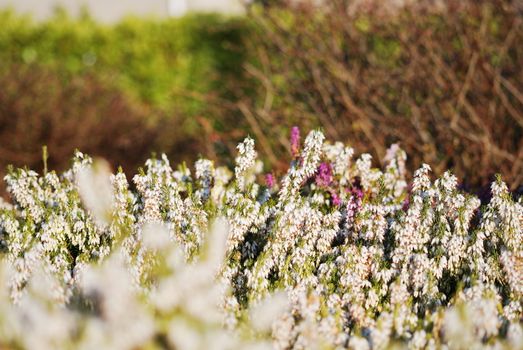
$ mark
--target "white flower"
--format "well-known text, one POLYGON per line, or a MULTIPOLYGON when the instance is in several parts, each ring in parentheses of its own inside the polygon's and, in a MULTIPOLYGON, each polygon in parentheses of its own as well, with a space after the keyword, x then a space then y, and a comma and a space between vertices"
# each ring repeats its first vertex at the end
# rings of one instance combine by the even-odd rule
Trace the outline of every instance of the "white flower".
POLYGON ((92 166, 83 168, 78 172, 77 177, 79 192, 87 208, 94 216, 99 226, 102 227, 109 224, 114 201, 112 193, 112 187, 110 179, 111 174, 109 166, 107 162, 102 160, 96 160, 92 166))
POLYGON ((250 181, 249 176, 249 170, 254 167, 257 154, 254 148, 254 140, 248 137, 241 143, 237 147, 238 151, 238 155, 236 158, 236 162, 235 175, 238 186, 241 191, 245 190, 245 187, 248 181, 250 181))
POLYGON ((281 316, 288 306, 288 298, 284 292, 280 292, 272 295, 251 308, 250 314, 250 318, 253 326, 256 330, 261 331, 265 331, 270 329, 278 317, 281 316))

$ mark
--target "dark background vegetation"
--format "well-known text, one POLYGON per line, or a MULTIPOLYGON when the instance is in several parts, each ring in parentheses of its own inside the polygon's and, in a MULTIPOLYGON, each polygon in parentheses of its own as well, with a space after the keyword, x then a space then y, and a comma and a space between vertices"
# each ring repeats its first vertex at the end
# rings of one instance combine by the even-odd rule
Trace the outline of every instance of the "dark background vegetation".
POLYGON ((7 11, 0 14, 0 138, 0 175, 5 174, 6 165, 27 166, 36 170, 42 169, 42 146, 47 145, 49 153, 49 168, 61 170, 67 168, 75 149, 108 159, 115 167, 121 165, 131 174, 155 151, 168 153, 173 161, 191 161, 197 158, 198 152, 205 153, 206 134, 213 130, 220 130, 229 119, 224 115, 211 115, 202 97, 234 101, 235 91, 247 91, 241 88, 248 79, 242 68, 247 54, 244 41, 248 27, 244 19, 222 17, 215 15, 192 15, 180 19, 154 20, 130 18, 114 26, 100 25, 87 16, 74 20, 59 11, 51 21, 40 23, 34 22, 29 18, 7 11))
POLYGON ((66 168, 74 148, 106 158, 132 172, 154 151, 165 152, 175 161, 193 161, 200 154, 227 162, 237 141, 247 133, 256 138, 266 166, 282 170, 288 158, 288 133, 291 126, 298 125, 305 130, 321 126, 330 139, 348 142, 360 152, 371 152, 379 162, 390 143, 397 142, 408 152, 411 171, 425 161, 439 174, 451 168, 467 188, 478 190, 489 183, 495 173, 501 173, 513 190, 523 185, 523 8, 518 1, 447 0, 442 2, 420 1, 401 9, 385 8, 372 1, 333 0, 321 8, 275 1, 254 5, 245 18, 227 18, 211 15, 193 15, 185 18, 157 21, 130 19, 114 26, 102 26, 87 17, 73 21, 60 13, 49 22, 36 23, 8 12, 0 14, 3 29, 0 36, 0 169, 11 163, 41 170, 41 145, 48 144, 51 166, 58 169, 66 168))

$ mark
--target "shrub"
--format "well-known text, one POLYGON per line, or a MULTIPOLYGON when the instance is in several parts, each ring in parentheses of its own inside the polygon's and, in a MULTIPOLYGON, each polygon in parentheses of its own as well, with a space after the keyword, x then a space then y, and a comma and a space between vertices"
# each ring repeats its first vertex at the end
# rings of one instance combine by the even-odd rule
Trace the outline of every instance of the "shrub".
POLYGON ((3 29, 0 35, 0 65, 37 63, 59 69, 62 74, 68 76, 85 73, 100 75, 114 81, 116 86, 145 102, 170 112, 174 109, 189 113, 201 113, 203 106, 194 100, 177 98, 177 94, 188 91, 202 93, 214 92, 224 96, 231 93, 231 86, 241 80, 242 72, 241 67, 246 56, 242 43, 249 27, 240 18, 226 18, 215 15, 193 15, 178 19, 153 20, 130 18, 111 26, 100 25, 87 16, 77 20, 69 18, 60 12, 48 21, 35 23, 29 18, 5 11, 0 13, 3 29))
POLYGON ((350 142, 355 147, 367 149, 381 160, 388 144, 398 141, 411 157, 407 166, 413 170, 423 162, 431 163, 437 175, 450 168, 472 188, 487 184, 496 172, 502 172, 513 189, 523 184, 523 87, 522 83, 523 29, 520 6, 514 1, 417 1, 403 7, 385 10, 380 1, 327 1, 317 7, 301 1, 272 1, 265 7, 253 7, 251 17, 258 26, 250 45, 260 58, 247 69, 258 82, 258 89, 254 100, 242 108, 260 140, 266 139, 268 146, 263 149, 275 163, 288 146, 284 135, 294 123, 310 127, 322 126, 329 137, 350 142), (269 127, 277 123, 281 128, 269 127))
POLYGON ((9 163, 18 167, 27 166, 36 169, 43 169, 41 146, 47 145, 49 155, 48 166, 63 170, 69 166, 69 156, 76 148, 111 160, 114 165, 121 165, 128 169, 134 169, 150 155, 151 140, 157 132, 147 124, 148 109, 141 105, 131 102, 127 96, 117 89, 87 73, 70 77, 63 77, 54 70, 36 65, 11 65, 5 70, 0 70, 0 137, 3 140, 0 147, 0 167, 2 174, 9 163))
POLYGON ((250 83, 244 79, 242 66, 247 54, 243 47, 243 41, 250 29, 246 22, 239 18, 226 18, 215 15, 193 15, 178 19, 156 20, 129 18, 115 25, 107 26, 95 22, 87 16, 76 20, 59 13, 47 22, 34 22, 29 18, 4 10, 0 15, 0 78, 3 89, 0 93, 0 132, 3 140, 0 149, 0 176, 8 164, 41 169, 40 148, 48 144, 50 157, 49 166, 64 169, 74 148, 105 157, 114 166, 123 165, 127 169, 133 169, 154 151, 165 152, 179 161, 194 161, 197 155, 196 150, 206 146, 208 151, 214 151, 213 142, 208 142, 207 135, 217 142, 215 129, 224 129, 219 125, 234 125, 234 114, 209 108, 201 96, 208 96, 235 101, 235 90, 250 83), (128 151, 133 143, 133 152, 128 151))
POLYGON ((173 171, 166 156, 146 161, 146 168, 132 178, 137 190, 132 190, 123 172, 111 175, 105 165, 77 152, 72 168, 60 176, 51 171, 40 175, 30 170, 12 170, 5 178, 14 202, 0 211, 0 241, 5 252, 0 261, 4 272, 0 286, 0 345, 8 347, 48 347, 189 348, 268 346, 271 339, 275 348, 318 348, 385 349, 394 346, 417 348, 488 348, 493 347, 520 348, 523 344, 522 314, 523 198, 513 198, 501 178, 492 184, 492 200, 482 207, 478 198, 458 190, 456 177, 448 171, 433 182, 428 164, 417 170, 410 185, 406 179, 406 154, 396 144, 388 149, 381 169, 373 168, 370 154, 354 155, 354 149, 341 143, 326 143, 322 132, 312 131, 301 145, 299 129, 293 129, 291 141, 292 161, 286 175, 278 182, 271 174, 263 181, 253 138, 238 144, 234 172, 201 158, 195 163, 194 173, 184 165, 173 171), (209 233, 208 226, 215 219, 222 223, 209 233))

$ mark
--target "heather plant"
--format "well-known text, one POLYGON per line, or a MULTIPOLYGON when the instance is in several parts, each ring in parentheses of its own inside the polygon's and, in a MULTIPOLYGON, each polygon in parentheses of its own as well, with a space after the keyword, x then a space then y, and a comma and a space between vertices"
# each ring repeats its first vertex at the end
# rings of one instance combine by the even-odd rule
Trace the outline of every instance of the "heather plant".
POLYGON ((491 185, 492 199, 484 206, 476 196, 460 191, 457 179, 450 171, 433 180, 430 165, 423 164, 407 183, 406 153, 394 144, 388 149, 381 168, 374 168, 371 154, 357 155, 352 146, 328 142, 321 131, 312 131, 302 140, 298 129, 292 129, 290 148, 291 162, 287 173, 278 180, 273 173, 264 173, 252 138, 247 138, 238 145, 234 169, 218 166, 212 160, 199 159, 192 170, 184 164, 173 169, 166 156, 149 159, 130 184, 122 170, 112 174, 106 163, 76 152, 71 169, 64 173, 46 172, 41 175, 27 169, 11 169, 5 178, 13 203, 0 203, 1 286, 0 291, 0 345, 10 348, 175 348, 179 349, 236 348, 322 349, 455 348, 523 348, 523 199, 514 197, 500 177, 491 185))

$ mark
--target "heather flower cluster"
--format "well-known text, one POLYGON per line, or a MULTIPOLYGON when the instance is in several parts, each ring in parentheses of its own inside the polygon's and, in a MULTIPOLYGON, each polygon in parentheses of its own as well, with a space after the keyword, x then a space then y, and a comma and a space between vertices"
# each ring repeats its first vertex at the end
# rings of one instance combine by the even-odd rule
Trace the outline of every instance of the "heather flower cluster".
POLYGON ((71 169, 60 175, 50 171, 40 175, 27 169, 10 170, 5 178, 12 201, 0 203, 0 348, 79 349, 105 348, 124 349, 152 348, 199 349, 387 349, 395 347, 416 349, 523 348, 523 199, 513 197, 500 177, 492 185, 492 200, 483 206, 477 197, 458 190, 458 179, 449 172, 434 180, 429 165, 422 165, 414 174, 412 183, 407 183, 406 154, 395 144, 388 150, 381 169, 374 167, 370 154, 357 155, 349 145, 325 142, 323 133, 312 130, 301 143, 299 129, 291 129, 291 163, 288 172, 279 180, 271 172, 264 173, 252 139, 248 138, 239 145, 235 169, 217 166, 211 160, 197 160, 193 170, 183 165, 173 169, 165 156, 147 161, 144 168, 129 181, 121 170, 113 175, 105 162, 76 153, 71 169))

